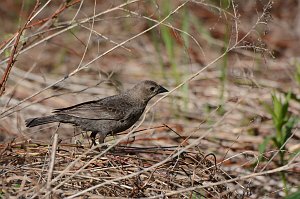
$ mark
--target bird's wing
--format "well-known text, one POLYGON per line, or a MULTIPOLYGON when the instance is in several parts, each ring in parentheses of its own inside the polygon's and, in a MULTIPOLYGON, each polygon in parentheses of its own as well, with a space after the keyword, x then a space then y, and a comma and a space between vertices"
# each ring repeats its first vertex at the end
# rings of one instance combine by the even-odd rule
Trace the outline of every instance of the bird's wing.
POLYGON ((132 105, 122 98, 121 98, 117 96, 111 96, 113 97, 104 98, 99 100, 91 101, 86 102, 69 107, 65 108, 59 109, 54 110, 54 113, 59 114, 64 114, 80 118, 83 118, 97 120, 121 120, 125 118, 132 105))

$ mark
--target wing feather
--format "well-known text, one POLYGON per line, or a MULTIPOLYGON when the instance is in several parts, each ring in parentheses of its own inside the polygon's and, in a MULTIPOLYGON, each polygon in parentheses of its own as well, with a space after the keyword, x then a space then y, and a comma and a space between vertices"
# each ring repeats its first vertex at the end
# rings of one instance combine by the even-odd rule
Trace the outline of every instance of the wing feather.
POLYGON ((121 120, 125 118, 132 105, 118 95, 119 96, 113 96, 105 98, 98 100, 90 101, 64 108, 54 110, 55 115, 56 114, 64 114, 76 117, 95 120, 121 120))

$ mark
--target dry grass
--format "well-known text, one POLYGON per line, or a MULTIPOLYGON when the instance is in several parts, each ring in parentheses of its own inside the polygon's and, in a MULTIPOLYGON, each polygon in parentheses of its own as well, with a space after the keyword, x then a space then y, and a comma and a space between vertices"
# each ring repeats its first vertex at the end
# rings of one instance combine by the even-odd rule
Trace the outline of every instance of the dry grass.
MULTIPOLYGON (((124 196, 131 197, 162 197, 165 193, 193 186, 205 185, 223 180, 228 177, 226 173, 216 168, 215 162, 210 160, 209 156, 206 157, 200 153, 191 152, 187 151, 176 157, 169 160, 152 170, 141 172, 144 168, 148 168, 160 162, 174 153, 174 147, 155 147, 149 148, 123 147, 119 146, 99 159, 93 161, 78 174, 71 179, 62 184, 59 184, 72 175, 100 152, 95 151, 82 156, 86 148, 76 146, 67 146, 61 145, 57 150, 55 157, 55 162, 53 174, 55 176, 63 174, 63 177, 51 184, 54 188, 53 197, 64 198, 78 192, 80 190, 84 190, 94 186, 99 186, 91 192, 87 192, 86 195, 91 197, 100 195, 110 197, 124 196), (63 171, 67 166, 80 158, 70 171, 63 171), (121 179, 123 176, 135 174, 134 176, 121 179)), ((7 149, 2 155, 1 164, 5 167, 1 169, 7 180, 3 180, 2 189, 4 193, 13 196, 23 196, 27 198, 34 196, 41 197, 48 191, 47 186, 49 177, 47 169, 49 162, 47 162, 50 158, 48 154, 49 150, 48 146, 40 146, 36 144, 27 144, 26 149, 22 149, 21 144, 12 146, 13 153, 7 149)), ((230 183, 226 183, 197 190, 171 195, 176 198, 181 197, 208 195, 212 197, 229 197, 235 194, 234 189, 230 189, 230 183)), ((235 187, 232 183, 231 187, 235 187)))

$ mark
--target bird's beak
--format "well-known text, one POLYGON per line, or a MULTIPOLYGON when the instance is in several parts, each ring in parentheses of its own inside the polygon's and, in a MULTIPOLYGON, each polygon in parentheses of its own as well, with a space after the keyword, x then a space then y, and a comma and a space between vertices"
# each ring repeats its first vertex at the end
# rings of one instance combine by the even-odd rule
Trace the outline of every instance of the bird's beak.
POLYGON ((161 93, 168 92, 168 90, 161 86, 160 87, 158 90, 158 93, 161 93))

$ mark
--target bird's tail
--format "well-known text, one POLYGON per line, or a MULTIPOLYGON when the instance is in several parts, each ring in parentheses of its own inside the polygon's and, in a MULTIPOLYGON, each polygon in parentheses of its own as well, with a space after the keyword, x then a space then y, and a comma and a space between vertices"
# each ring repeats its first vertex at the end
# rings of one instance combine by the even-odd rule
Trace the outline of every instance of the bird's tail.
POLYGON ((54 116, 56 115, 50 115, 52 116, 48 116, 36 118, 32 118, 25 120, 26 127, 32 127, 41 125, 51 123, 56 122, 58 121, 56 117, 54 116))

